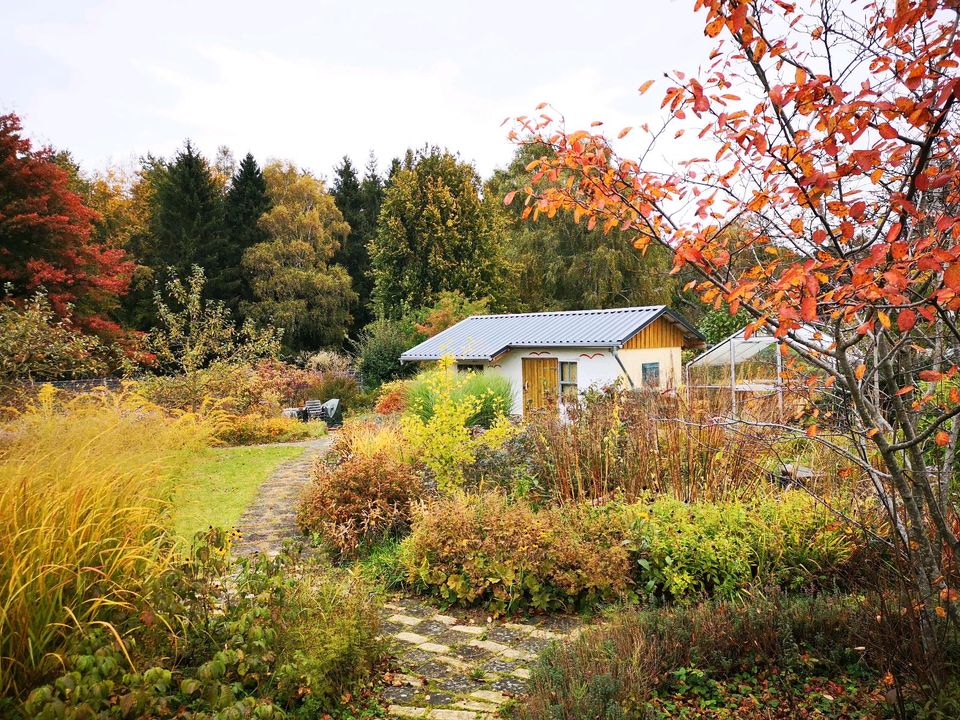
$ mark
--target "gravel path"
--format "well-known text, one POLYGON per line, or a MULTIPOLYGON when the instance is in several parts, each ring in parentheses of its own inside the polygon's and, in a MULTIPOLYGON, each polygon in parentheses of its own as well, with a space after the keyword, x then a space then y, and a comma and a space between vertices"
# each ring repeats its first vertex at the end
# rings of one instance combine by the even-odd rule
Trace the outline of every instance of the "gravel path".
POLYGON ((297 503, 305 485, 310 481, 312 468, 315 460, 329 449, 334 437, 328 435, 317 439, 298 444, 307 447, 302 456, 280 464, 260 487, 254 500, 241 517, 238 525, 243 539, 233 548, 237 555, 250 557, 258 552, 272 557, 280 552, 284 541, 298 539, 303 537, 295 522, 297 503))

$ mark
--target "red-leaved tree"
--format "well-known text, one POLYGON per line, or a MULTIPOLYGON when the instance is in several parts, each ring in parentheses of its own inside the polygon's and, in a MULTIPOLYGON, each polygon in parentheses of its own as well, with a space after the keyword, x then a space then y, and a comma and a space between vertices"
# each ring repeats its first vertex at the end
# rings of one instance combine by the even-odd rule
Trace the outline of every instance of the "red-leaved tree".
POLYGON ((0 284, 11 284, 13 298, 25 299, 41 289, 46 290, 55 313, 69 319, 89 331, 108 336, 120 330, 105 314, 127 290, 133 268, 122 249, 108 247, 90 240, 97 213, 86 206, 78 195, 70 190, 68 174, 52 161, 52 152, 49 148, 33 149, 30 140, 22 135, 22 126, 16 114, 0 115, 0 284))
POLYGON ((889 518, 891 546, 910 562, 922 640, 933 645, 945 626, 956 622, 958 536, 956 455, 960 407, 957 367, 960 357, 960 198, 958 102, 960 90, 957 0, 802 0, 695 0, 708 36, 718 40, 704 70, 692 78, 677 70, 666 76, 664 128, 625 128, 619 133, 648 132, 653 145, 697 133, 695 156, 673 168, 652 168, 648 151, 639 158, 620 157, 613 141, 594 128, 570 132, 541 105, 537 115, 519 118, 514 140, 548 145, 554 151, 530 165, 531 185, 519 190, 528 216, 568 211, 589 224, 632 233, 639 248, 656 242, 673 250, 676 270, 690 271, 704 300, 754 317, 747 331, 770 330, 802 362, 803 378, 821 399, 832 394, 849 416, 842 424, 814 410, 805 421, 781 430, 814 437, 845 456, 869 477, 889 518))

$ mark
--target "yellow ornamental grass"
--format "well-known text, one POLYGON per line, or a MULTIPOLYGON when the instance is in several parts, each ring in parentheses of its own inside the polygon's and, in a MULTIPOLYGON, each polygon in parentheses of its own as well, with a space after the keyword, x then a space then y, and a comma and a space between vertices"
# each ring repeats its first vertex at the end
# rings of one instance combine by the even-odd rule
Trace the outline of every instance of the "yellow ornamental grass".
POLYGON ((172 558, 172 547, 163 530, 167 478, 181 460, 207 443, 209 428, 194 415, 171 417, 131 392, 90 394, 59 404, 55 391, 47 385, 34 404, 0 430, 0 506, 4 510, 0 528, 0 694, 17 696, 56 669, 67 635, 74 627, 108 623, 121 610, 134 607, 146 588, 172 558))
POLYGON ((477 451, 480 447, 498 448, 519 431, 504 413, 499 412, 487 430, 480 432, 468 426, 468 421, 478 413, 484 404, 484 397, 456 392, 464 380, 456 374, 453 357, 444 357, 436 368, 426 373, 424 379, 433 396, 432 413, 426 418, 413 407, 402 417, 401 426, 404 437, 420 460, 433 472, 439 489, 449 491, 461 488, 464 481, 464 467, 474 462, 477 451))

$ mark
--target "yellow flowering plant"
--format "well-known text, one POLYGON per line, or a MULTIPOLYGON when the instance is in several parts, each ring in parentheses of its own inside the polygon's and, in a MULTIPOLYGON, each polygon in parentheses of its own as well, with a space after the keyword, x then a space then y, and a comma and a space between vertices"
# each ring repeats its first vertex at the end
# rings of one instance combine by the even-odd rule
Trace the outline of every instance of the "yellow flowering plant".
POLYGON ((426 414, 417 406, 420 398, 414 398, 401 423, 404 438, 424 464, 433 472, 439 489, 449 491, 461 488, 464 481, 464 467, 475 461, 477 450, 482 447, 499 448, 518 431, 502 408, 497 410, 487 430, 481 431, 470 426, 470 420, 476 416, 487 400, 482 393, 475 394, 462 391, 469 378, 456 372, 454 359, 448 356, 441 359, 436 367, 421 375, 421 380, 429 389, 432 400, 432 412, 426 414))

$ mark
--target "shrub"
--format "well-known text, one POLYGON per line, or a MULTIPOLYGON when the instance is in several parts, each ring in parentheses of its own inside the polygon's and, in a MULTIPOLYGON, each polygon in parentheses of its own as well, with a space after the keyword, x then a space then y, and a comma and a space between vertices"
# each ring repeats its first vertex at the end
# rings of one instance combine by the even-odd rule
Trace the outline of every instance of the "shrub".
POLYGON ((142 625, 132 618, 121 649, 111 634, 96 629, 74 642, 59 680, 36 689, 23 706, 28 718, 55 718, 178 717, 185 714, 191 717, 313 718, 336 710, 371 677, 384 652, 375 605, 367 588, 352 575, 288 554, 237 565, 229 561, 222 535, 213 531, 214 545, 199 545, 192 560, 168 571, 161 584, 174 592, 158 595, 161 602, 150 609, 150 617, 179 618, 181 623, 142 625), (132 668, 127 655, 135 657, 139 671, 132 668), (176 661, 168 654, 176 648, 176 661))
POLYGON ((688 600, 705 597, 740 598, 769 583, 791 588, 812 585, 828 586, 839 580, 858 550, 857 544, 804 494, 790 491, 778 498, 750 503, 682 503, 666 496, 643 504, 567 505, 537 511, 525 502, 509 503, 500 495, 466 496, 434 501, 416 513, 411 535, 404 543, 404 561, 412 583, 450 603, 483 605, 497 612, 508 612, 529 606, 541 609, 579 606, 601 600, 644 594, 661 599, 688 600))
POLYGON ((620 612, 608 625, 588 631, 572 642, 550 646, 534 669, 527 697, 514 716, 520 720, 551 718, 699 717, 680 712, 684 694, 691 696, 695 706, 701 701, 718 717, 806 717, 795 710, 811 694, 809 681, 819 673, 827 673, 837 696, 836 715, 817 712, 813 716, 851 717, 853 708, 868 710, 874 699, 869 696, 875 680, 864 690, 846 690, 839 682, 863 671, 853 667, 864 660, 854 630, 862 613, 856 599, 841 596, 781 597, 775 594, 771 597, 757 596, 744 605, 715 601, 696 606, 620 612), (715 693, 717 679, 737 678, 732 699, 715 693), (768 685, 773 688, 768 698, 763 697, 768 685), (763 679, 765 672, 773 675, 769 681, 763 679))
POLYGON ((51 387, 42 388, 38 403, 6 426, 7 435, 0 448, 0 507, 5 508, 0 530, 0 688, 0 694, 20 694, 56 666, 72 626, 111 621, 119 612, 133 607, 152 581, 166 571, 173 553, 162 527, 166 482, 182 454, 196 451, 206 443, 208 429, 193 416, 169 417, 134 394, 104 394, 82 395, 64 406, 59 404, 51 387))
POLYGON ((404 380, 396 380, 383 384, 379 389, 375 406, 375 412, 382 415, 387 415, 401 413, 407 410, 408 404, 408 393, 411 382, 404 380))
POLYGON ((436 302, 430 307, 422 308, 413 314, 412 318, 416 331, 429 338, 449 328, 466 318, 475 315, 484 315, 489 313, 490 297, 486 297, 474 300, 467 298, 461 291, 442 291, 438 294, 436 302))
POLYGON ((544 610, 588 606, 600 601, 612 601, 630 593, 630 553, 624 544, 628 526, 612 508, 573 507, 536 512, 524 503, 509 503, 500 495, 490 494, 439 499, 416 511, 412 534, 404 541, 402 555, 410 583, 454 605, 481 605, 499 614, 529 607, 544 610))
POLYGON ((231 364, 249 364, 261 358, 275 358, 279 354, 282 331, 269 326, 259 327, 248 317, 239 327, 224 301, 204 300, 203 293, 206 280, 203 268, 194 265, 188 278, 184 280, 174 275, 165 286, 166 297, 158 291, 154 296, 158 321, 144 339, 146 350, 153 354, 155 366, 164 372, 189 373, 219 362, 231 364))
POLYGON ((332 372, 321 373, 309 390, 309 398, 325 401, 335 398, 339 399, 343 410, 354 409, 361 405, 361 394, 358 382, 354 376, 348 373, 332 372))
POLYGON ((324 401, 334 398, 339 398, 345 408, 354 406, 359 394, 359 387, 354 377, 349 372, 342 370, 324 370, 302 369, 283 362, 267 360, 259 362, 254 369, 257 386, 261 394, 273 397, 284 407, 302 407, 306 400, 319 400, 324 401))
POLYGON ((400 355, 415 343, 417 336, 407 324, 401 321, 381 319, 375 321, 364 328, 357 343, 357 366, 364 388, 371 389, 378 387, 385 382, 410 376, 416 373, 418 367, 414 364, 402 365, 399 360, 400 355))
POLYGON ((305 423, 297 419, 279 417, 267 418, 254 414, 227 416, 219 423, 214 436, 217 440, 226 445, 252 445, 282 442, 293 442, 326 435, 326 424, 321 421, 313 421, 305 423))
POLYGON ((8 299, 0 299, 0 385, 17 380, 51 380, 95 377, 104 374, 111 366, 109 350, 95 337, 83 334, 68 321, 57 317, 46 295, 38 294, 20 306, 8 299))
POLYGON ((782 493, 779 497, 747 503, 732 501, 721 503, 684 503, 669 497, 661 497, 647 505, 635 506, 627 511, 635 514, 632 536, 641 570, 639 578, 643 590, 673 598, 708 596, 730 599, 744 595, 757 579, 793 588, 815 581, 827 582, 837 577, 856 551, 857 545, 843 526, 805 494, 795 491, 782 493))
POLYGON ((453 358, 443 358, 435 369, 422 374, 410 391, 408 412, 401 418, 404 436, 417 456, 432 472, 439 488, 449 490, 462 487, 464 480, 464 469, 475 461, 477 450, 482 447, 498 448, 517 431, 495 401, 492 391, 477 395, 464 392, 465 381, 453 371, 453 358), (492 412, 488 430, 475 432, 470 423, 488 412, 492 412))
POLYGON ((207 368, 177 375, 147 377, 136 382, 132 387, 150 401, 167 409, 198 412, 210 405, 213 398, 221 409, 241 414, 256 412, 263 414, 278 414, 280 398, 265 385, 259 383, 252 369, 246 366, 226 363, 216 363, 207 368))
POLYGON ((317 533, 340 553, 346 555, 353 554, 362 543, 367 545, 397 532, 409 523, 411 505, 420 487, 419 478, 410 467, 385 453, 375 453, 370 455, 356 454, 348 457, 339 465, 331 466, 321 461, 315 467, 313 481, 304 494, 298 510, 297 522, 305 532, 317 533))
POLYGON ((136 389, 151 401, 169 409, 187 410, 193 412, 205 412, 214 407, 219 411, 241 415, 258 414, 265 417, 277 417, 282 407, 302 407, 307 399, 327 400, 334 397, 340 398, 345 408, 355 404, 359 391, 356 381, 351 375, 304 370, 276 360, 262 360, 254 366, 225 363, 216 363, 207 368, 178 375, 150 377, 139 380, 135 385, 136 389))

